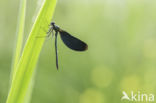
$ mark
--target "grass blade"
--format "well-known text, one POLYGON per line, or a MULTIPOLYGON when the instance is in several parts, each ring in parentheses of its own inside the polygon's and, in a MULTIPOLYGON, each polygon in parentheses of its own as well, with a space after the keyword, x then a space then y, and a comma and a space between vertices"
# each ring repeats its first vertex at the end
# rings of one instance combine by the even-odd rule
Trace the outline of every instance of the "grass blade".
POLYGON ((10 91, 7 99, 7 103, 23 103, 30 83, 33 76, 32 75, 35 69, 36 64, 38 60, 40 52, 42 48, 43 44, 45 40, 45 38, 41 39, 37 39, 38 34, 44 33, 46 35, 41 27, 47 27, 48 30, 47 24, 44 22, 47 21, 50 23, 54 10, 56 4, 56 0, 45 0, 37 18, 34 24, 31 32, 29 36, 23 51, 23 53, 17 66, 16 72, 14 76, 13 75, 13 79, 10 91))
POLYGON ((16 34, 17 32, 17 40, 15 50, 13 61, 12 69, 11 78, 14 78, 12 76, 14 75, 16 71, 16 67, 19 61, 21 55, 23 40, 24 30, 25 22, 26 8, 26 0, 20 0, 19 14, 18 19, 17 30, 16 34))

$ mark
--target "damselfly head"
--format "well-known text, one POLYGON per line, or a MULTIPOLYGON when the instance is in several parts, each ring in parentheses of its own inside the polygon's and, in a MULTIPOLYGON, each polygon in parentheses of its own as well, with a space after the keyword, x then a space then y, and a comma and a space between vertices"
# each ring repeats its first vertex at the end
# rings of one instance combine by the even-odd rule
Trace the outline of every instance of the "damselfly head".
POLYGON ((54 26, 55 24, 55 22, 51 22, 51 25, 54 26))
POLYGON ((55 25, 55 22, 51 22, 51 24, 52 28, 56 31, 60 31, 60 30, 59 26, 55 25))

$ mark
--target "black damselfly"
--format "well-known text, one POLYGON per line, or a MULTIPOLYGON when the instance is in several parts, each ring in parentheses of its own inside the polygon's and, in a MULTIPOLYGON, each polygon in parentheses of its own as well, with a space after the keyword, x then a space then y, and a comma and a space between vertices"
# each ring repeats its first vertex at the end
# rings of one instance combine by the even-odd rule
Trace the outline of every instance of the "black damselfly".
POLYGON ((77 38, 72 36, 67 32, 63 30, 56 25, 54 24, 56 23, 52 22, 50 23, 50 27, 47 33, 49 37, 52 33, 52 38, 54 34, 53 31, 55 31, 55 46, 56 60, 56 66, 58 70, 58 60, 57 45, 57 37, 58 33, 59 33, 62 40, 65 45, 69 48, 76 51, 84 51, 88 49, 88 47, 86 43, 82 41, 77 38))

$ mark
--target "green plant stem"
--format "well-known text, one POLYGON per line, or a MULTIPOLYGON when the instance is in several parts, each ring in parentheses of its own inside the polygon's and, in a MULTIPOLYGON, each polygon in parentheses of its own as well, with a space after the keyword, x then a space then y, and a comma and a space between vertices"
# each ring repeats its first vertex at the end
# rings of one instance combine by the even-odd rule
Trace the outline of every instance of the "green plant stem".
MULTIPOLYGON (((13 75, 13 79, 9 94, 7 99, 7 103, 24 103, 24 99, 26 95, 30 84, 32 79, 36 64, 38 60, 40 52, 42 48, 43 44, 45 40, 45 38, 39 39, 40 38, 35 38, 39 35, 37 34, 45 33, 46 36, 46 34, 43 29, 39 28, 42 27, 40 26, 47 27, 47 24, 44 22, 47 21, 50 23, 54 10, 54 9, 56 5, 56 0, 45 0, 41 9, 40 10, 36 20, 33 26, 32 31, 31 31, 25 46, 21 57, 17 66, 17 67, 14 77, 13 75)), ((47 29, 48 31, 48 28, 47 29)))

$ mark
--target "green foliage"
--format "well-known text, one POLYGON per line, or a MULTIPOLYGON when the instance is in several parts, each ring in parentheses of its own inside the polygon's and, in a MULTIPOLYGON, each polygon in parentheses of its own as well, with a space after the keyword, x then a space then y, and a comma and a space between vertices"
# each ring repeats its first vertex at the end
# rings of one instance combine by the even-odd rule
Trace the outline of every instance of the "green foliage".
MULTIPOLYGON (((32 30, 29 36, 25 46, 21 57, 20 60, 19 59, 19 55, 21 50, 21 45, 23 45, 18 43, 22 43, 23 28, 24 22, 24 18, 23 20, 25 13, 20 12, 22 13, 20 15, 19 34, 19 38, 17 44, 17 52, 16 52, 14 68, 15 68, 13 74, 12 83, 9 94, 7 99, 7 103, 23 103, 28 90, 30 84, 33 77, 33 72, 34 74, 36 64, 38 60, 40 52, 42 48, 45 38, 41 39, 36 38, 38 35, 39 34, 43 32, 43 29, 41 29, 41 26, 46 27, 47 25, 45 21, 50 22, 53 14, 56 3, 56 0, 45 0, 42 7, 32 28, 32 30), (18 65, 16 64, 18 63, 18 65)), ((25 9, 26 1, 23 0, 23 4, 22 2, 21 5, 24 6, 22 10, 24 12, 25 12, 24 7, 25 9)), ((46 29, 48 29, 47 27, 46 29)), ((45 34, 46 36, 46 33, 45 34)))

